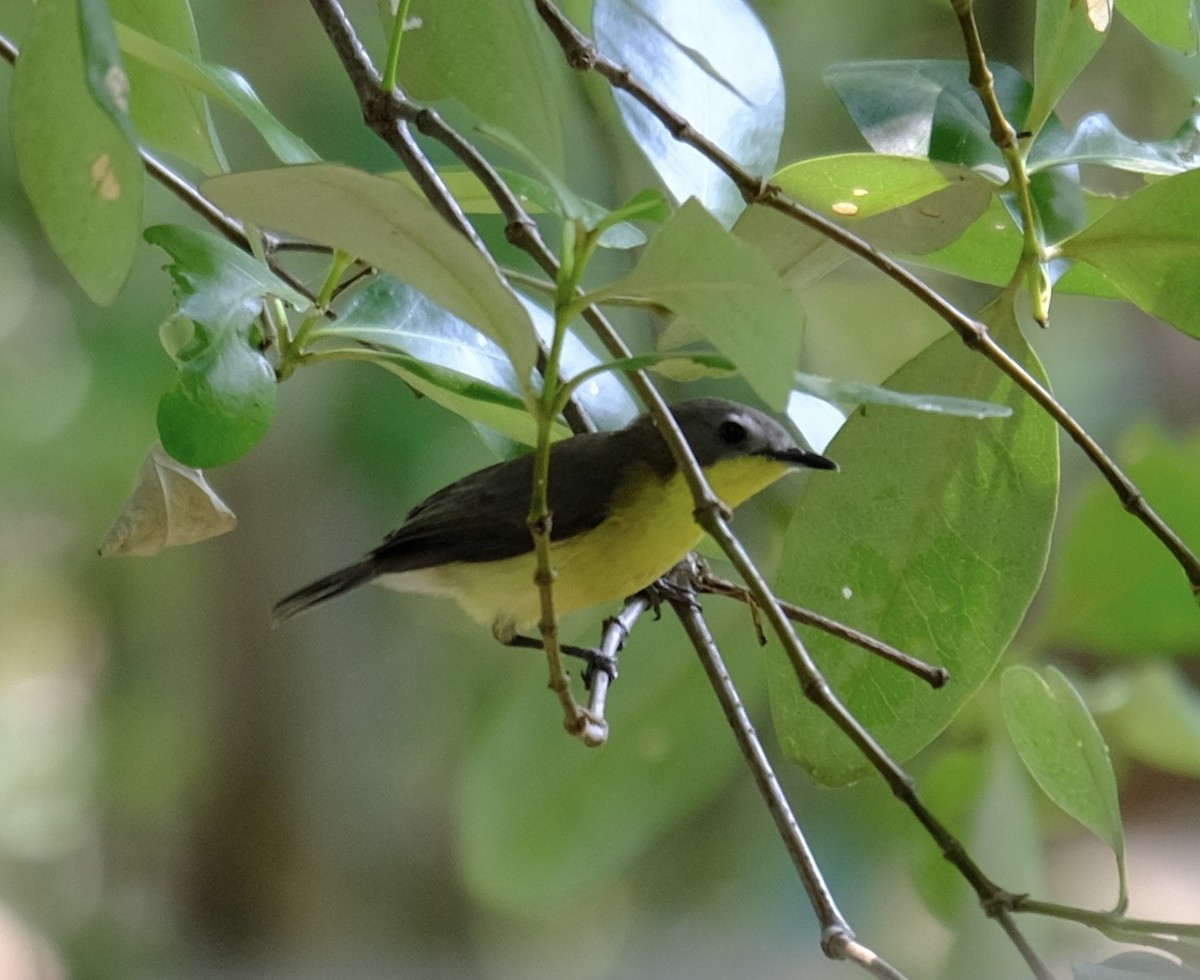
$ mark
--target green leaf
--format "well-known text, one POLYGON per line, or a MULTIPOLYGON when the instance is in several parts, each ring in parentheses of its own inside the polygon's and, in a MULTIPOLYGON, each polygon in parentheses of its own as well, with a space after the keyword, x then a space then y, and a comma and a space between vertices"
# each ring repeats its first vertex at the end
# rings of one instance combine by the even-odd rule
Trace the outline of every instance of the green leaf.
POLYGON ((849 154, 806 160, 787 166, 774 175, 772 181, 803 204, 841 222, 882 248, 920 254, 951 243, 988 207, 995 185, 970 169, 911 157, 871 153, 849 154))
POLYGON ((245 338, 233 332, 210 332, 197 324, 197 338, 181 358, 176 380, 160 401, 157 414, 157 428, 164 448, 173 457, 188 467, 207 468, 227 464, 248 452, 264 435, 273 416, 276 398, 276 379, 271 365, 245 338))
POLYGON ((772 407, 783 408, 798 360, 804 312, 791 291, 780 281, 763 255, 728 232, 696 200, 689 200, 658 231, 631 273, 592 294, 592 298, 601 301, 610 296, 634 297, 658 303, 685 317, 718 350, 734 362, 757 393, 772 407))
POLYGON ((934 394, 911 393, 854 381, 838 381, 798 372, 795 378, 797 389, 826 401, 846 405, 876 404, 905 408, 923 412, 976 419, 1007 418, 1012 414, 1012 407, 978 400, 934 394))
POLYGON ((1050 116, 1060 97, 1094 56, 1104 41, 1112 17, 1112 0, 1038 0, 1034 44, 1034 89, 1029 111, 1021 127, 1036 134, 1050 116))
POLYGON ((537 339, 527 312, 491 262, 462 235, 445 222, 426 200, 398 182, 343 166, 308 165, 230 175, 206 181, 202 189, 219 206, 245 220, 340 249, 404 281, 499 344, 511 360, 523 389, 527 389, 537 356, 537 339))
POLYGON ((199 93, 208 96, 240 115, 256 129, 281 162, 292 164, 310 163, 320 159, 317 154, 270 113, 249 84, 242 76, 228 68, 200 61, 185 52, 168 46, 123 24, 117 24, 115 30, 123 51, 159 73, 182 82, 199 93))
POLYGON ((199 542, 232 531, 236 525, 236 516, 208 484, 201 470, 184 466, 166 454, 161 445, 155 445, 148 454, 138 475, 135 487, 103 539, 98 553, 103 557, 126 555, 152 556, 165 549, 199 542))
POLYGON ((1071 135, 1057 130, 1038 139, 1031 148, 1028 161, 1030 173, 1070 163, 1086 163, 1139 173, 1165 176, 1195 169, 1200 162, 1196 149, 1197 119, 1192 117, 1170 139, 1154 142, 1145 142, 1132 139, 1121 132, 1105 113, 1094 113, 1082 118, 1071 135))
MULTIPOLYGON (((1200 646, 1200 612, 1177 563, 1143 526, 1122 508, 1106 484, 1097 477, 1072 517, 1048 588, 1049 605, 1043 622, 1045 640, 1051 644, 1124 657, 1191 654, 1200 646)), ((1164 519, 1194 548, 1200 543, 1200 436, 1185 441, 1171 439, 1145 425, 1126 436, 1117 455, 1122 467, 1164 519)))
POLYGON ((1155 43, 1190 55, 1197 53, 1199 37, 1194 0, 1116 0, 1117 10, 1148 38, 1155 43))
POLYGON ((1068 679, 1056 667, 1047 667, 1044 678, 1027 666, 1014 666, 1004 672, 1001 688, 1004 718, 1018 754, 1037 783, 1054 803, 1094 833, 1112 849, 1122 867, 1122 884, 1124 880, 1124 839, 1115 778, 1107 746, 1083 700, 1068 679))
POLYGON ((168 453, 186 466, 201 468, 223 465, 243 455, 261 439, 273 417, 276 395, 275 371, 259 351, 253 327, 266 295, 274 295, 302 309, 309 303, 276 277, 265 266, 216 235, 174 225, 157 225, 146 230, 146 239, 168 251, 174 262, 168 267, 180 295, 179 314, 194 321, 194 334, 175 355, 180 373, 160 401, 157 418, 160 440, 168 453))
MULTIPOLYGON (((1164 956, 1144 950, 1122 952, 1099 963, 1092 963, 1075 960, 1073 964, 1074 980, 1198 980, 1200 973, 1188 967, 1180 965, 1164 956)), ((1129 941, 1138 941, 1131 936, 1129 941)))
POLYGON ((1139 190, 1060 246, 1064 255, 1087 263, 1100 271, 1138 307, 1195 337, 1200 337, 1200 278, 1194 273, 1200 261, 1200 170, 1171 176, 1139 190))
MULTIPOLYGON (((412 26, 405 33, 399 61, 399 79, 410 95, 425 102, 454 97, 482 120, 512 133, 555 173, 566 173, 566 142, 561 121, 569 116, 568 95, 576 84, 561 52, 528 2, 480 3, 476 0, 413 0, 408 11, 412 26)), ((391 18, 385 22, 390 35, 391 18)))
MULTIPOLYGON (((781 70, 770 37, 749 7, 739 0, 597 0, 592 14, 596 44, 604 55, 628 68, 669 107, 694 122, 702 133, 753 174, 768 174, 775 169, 784 120, 784 88, 781 70)), ((678 142, 651 113, 622 91, 613 93, 626 127, 677 202, 695 196, 728 227, 746 205, 734 184, 695 150, 678 142)))
MULTIPOLYGON (((926 157, 979 170, 1000 183, 1008 178, 1003 158, 991 138, 990 124, 978 97, 970 85, 966 61, 909 60, 844 63, 826 68, 823 78, 842 101, 859 130, 877 153, 914 157, 926 157)), ((999 102, 1010 120, 1021 120, 1025 116, 1032 90, 1028 82, 1009 65, 991 62, 999 102)))
MULTIPOLYGON (((404 378, 409 384, 438 403, 472 421, 484 424, 530 446, 537 441, 533 420, 526 409, 514 369, 501 348, 472 327, 393 278, 380 274, 354 295, 335 320, 309 335, 315 345, 326 339, 359 342, 383 353, 376 361, 404 378)), ((637 414, 635 403, 613 375, 603 374, 582 385, 575 396, 600 428, 620 428, 637 414)), ((562 375, 567 379, 600 363, 573 334, 568 334, 562 357, 562 375)), ((552 316, 530 305, 529 312, 544 334, 553 330, 552 316)))
POLYGON ((1174 665, 1156 661, 1139 668, 1121 705, 1100 717, 1113 749, 1161 770, 1192 778, 1200 778, 1200 695, 1174 665))
POLYGON ((301 312, 310 306, 308 299, 279 278, 260 261, 214 233, 178 225, 162 224, 148 227, 144 234, 146 241, 162 248, 175 260, 169 270, 181 294, 180 314, 193 320, 226 330, 237 330, 250 323, 261 311, 263 296, 276 296, 301 312))
POLYGON ((106 99, 104 109, 95 101, 87 83, 77 4, 72 0, 46 0, 35 6, 13 74, 10 96, 10 133, 20 179, 49 241, 74 278, 96 303, 107 304, 114 300, 129 272, 141 225, 143 169, 136 145, 130 138, 131 127, 120 103, 116 73, 111 76, 112 88, 105 88, 102 75, 100 97, 106 99))
MULTIPOLYGON (((207 175, 225 170, 225 161, 203 94, 182 81, 159 72, 133 58, 125 67, 129 77, 132 116, 137 129, 146 142, 163 149, 191 163, 207 175)), ((150 4, 137 0, 107 0, 112 18, 190 59, 198 59, 199 46, 188 0, 159 0, 150 4)))
MULTIPOLYGON (((986 680, 1023 618, 1043 573, 1056 505, 1058 478, 1057 432, 1053 422, 991 364, 966 349, 956 335, 946 335, 900 369, 887 383, 888 388, 933 391, 1012 407, 1010 418, 980 421, 875 408, 851 416, 826 452, 842 468, 838 477, 806 483, 785 538, 776 587, 780 596, 831 616, 951 671, 951 683, 936 691, 889 664, 821 633, 805 634, 809 650, 841 700, 894 757, 905 760, 931 741, 986 680)), ((784 750, 822 782, 841 785, 868 771, 859 751, 803 696, 787 658, 775 650, 769 660, 773 715, 784 750)), ((987 311, 999 342, 1039 377, 1042 372, 1007 310, 987 311)))

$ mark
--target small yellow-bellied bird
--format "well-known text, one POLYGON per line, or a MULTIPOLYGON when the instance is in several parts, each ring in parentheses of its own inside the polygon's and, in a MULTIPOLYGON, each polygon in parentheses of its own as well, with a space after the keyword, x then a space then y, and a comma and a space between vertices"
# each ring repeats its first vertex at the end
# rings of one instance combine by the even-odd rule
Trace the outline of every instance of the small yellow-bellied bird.
MULTIPOLYGON (((647 413, 622 430, 578 435, 553 444, 550 450, 551 561, 557 573, 553 589, 555 611, 560 615, 604 603, 615 603, 644 589, 668 571, 700 542, 703 532, 695 519, 692 495, 666 443, 647 413)), ((534 582, 536 560, 527 520, 533 479, 533 456, 528 455, 484 468, 434 493, 410 512, 405 522, 364 558, 310 584, 281 600, 274 609, 276 623, 372 580, 401 591, 453 598, 474 619, 488 626, 501 643, 531 645, 520 633, 531 629, 540 617, 540 597, 534 582)), ((797 467, 834 470, 837 464, 800 446, 779 422, 757 409, 722 399, 704 398, 676 404, 670 409, 713 489, 728 506, 735 507, 797 467)))

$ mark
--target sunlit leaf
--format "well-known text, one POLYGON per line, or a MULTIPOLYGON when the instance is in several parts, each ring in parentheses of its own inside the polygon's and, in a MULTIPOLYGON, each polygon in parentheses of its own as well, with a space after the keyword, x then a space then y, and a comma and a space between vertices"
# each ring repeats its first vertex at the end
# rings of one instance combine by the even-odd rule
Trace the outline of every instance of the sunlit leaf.
MULTIPOLYGON (((848 647, 823 633, 805 634, 806 643, 828 681, 850 710, 896 758, 907 759, 938 734, 989 675, 1024 616, 1043 573, 1057 498, 1058 466, 1056 427, 1017 387, 983 359, 971 354, 956 336, 948 334, 889 378, 888 387, 943 393, 1012 407, 1010 418, 978 421, 876 407, 851 415, 826 452, 842 469, 835 477, 807 481, 786 536, 776 585, 780 596, 836 618, 950 671, 951 683, 936 691, 884 661, 848 647)), ((860 752, 804 696, 788 659, 775 650, 769 660, 773 715, 785 752, 825 783, 846 783, 867 771, 860 752)), ((998 341, 1036 374, 1042 373, 1007 309, 988 311, 998 341)))
POLYGON ((88 49, 93 60, 86 64, 76 0, 46 0, 35 5, 11 79, 9 127, 20 179, 50 243, 75 279, 95 302, 107 304, 115 298, 129 272, 141 225, 143 168, 128 118, 127 81, 117 62, 101 60, 112 54, 102 44, 88 49))
MULTIPOLYGON (((224 158, 202 93, 178 79, 154 70, 134 57, 125 63, 130 85, 131 113, 138 132, 149 143, 192 163, 204 173, 211 174, 225 169, 224 158)), ((199 58, 199 46, 191 11, 186 0, 158 0, 150 4, 136 0, 107 0, 114 19, 190 59, 199 58)))
POLYGON ((236 516, 209 486, 202 471, 180 464, 156 444, 149 452, 138 475, 134 489, 106 534, 99 550, 101 556, 136 555, 153 556, 166 548, 196 543, 231 531, 236 525, 236 516))
POLYGON ((798 372, 795 377, 797 389, 827 401, 847 405, 877 404, 911 409, 917 411, 976 419, 1005 418, 1012 414, 1011 406, 970 399, 934 394, 912 393, 855 381, 839 381, 798 372))
POLYGON ((1022 122, 1022 127, 1036 134, 1048 118, 1063 93, 1092 59, 1103 43, 1111 18, 1112 0, 1038 0, 1034 44, 1034 90, 1028 114, 1022 122))
POLYGON ((1108 749, 1085 703, 1067 678, 1053 666, 1046 669, 1044 678, 1027 666, 1013 666, 1003 673, 1001 689, 1005 722, 1020 757, 1037 783, 1054 803, 1093 832, 1112 849, 1120 865, 1124 864, 1124 837, 1115 778, 1108 749))
POLYGON ((536 361, 537 340, 526 310, 486 256, 441 218, 428 202, 399 182, 342 166, 310 165, 235 174, 207 181, 202 187, 218 205, 246 220, 340 249, 396 276, 497 342, 510 358, 523 386, 527 385, 536 361))
POLYGON ((1066 163, 1085 163, 1105 166, 1133 172, 1165 176, 1196 168, 1200 161, 1196 148, 1197 123, 1195 118, 1189 119, 1173 137, 1157 142, 1137 141, 1123 134, 1105 113, 1094 113, 1081 119, 1071 134, 1056 131, 1046 134, 1035 142, 1029 154, 1029 167, 1032 172, 1066 163))
POLYGON ((1200 337, 1200 278, 1194 273, 1200 261, 1200 171, 1192 171, 1163 179, 1134 193, 1062 245, 1063 254, 1097 268, 1137 306, 1195 337, 1200 337))
MULTIPOLYGON (((603 55, 628 68, 667 105, 686 118, 705 136, 754 174, 768 174, 774 171, 784 122, 784 91, 782 74, 771 40, 752 10, 740 0, 597 0, 592 13, 596 42, 603 55)), ((719 170, 696 151, 678 142, 649 111, 619 90, 614 93, 621 115, 638 145, 676 200, 695 197, 728 226, 746 206, 738 190, 719 170)))
POLYGON ((1073 980, 1198 980, 1200 973, 1159 954, 1144 950, 1122 952, 1099 963, 1091 963, 1077 960, 1073 962, 1073 980))
POLYGON ((1196 54, 1199 37, 1194 0, 1116 0, 1116 8, 1123 15, 1148 38, 1157 44, 1172 48, 1186 54, 1196 54))
MULTIPOLYGON (((968 79, 968 67, 965 61, 910 60, 842 63, 827 68, 823 78, 840 98, 857 127, 876 152, 911 157, 925 157, 976 169, 1001 182, 1008 178, 1003 158, 992 140, 989 119, 968 79)), ((1010 120, 1024 119, 1032 91, 1028 82, 1009 65, 991 62, 999 102, 1010 120)))
POLYGON ((783 408, 799 356, 803 312, 791 291, 780 281, 763 255, 728 232, 695 200, 688 201, 656 233, 635 268, 625 277, 593 294, 600 301, 609 296, 633 296, 658 303, 682 315, 720 352, 731 358, 757 393, 771 406, 783 408))

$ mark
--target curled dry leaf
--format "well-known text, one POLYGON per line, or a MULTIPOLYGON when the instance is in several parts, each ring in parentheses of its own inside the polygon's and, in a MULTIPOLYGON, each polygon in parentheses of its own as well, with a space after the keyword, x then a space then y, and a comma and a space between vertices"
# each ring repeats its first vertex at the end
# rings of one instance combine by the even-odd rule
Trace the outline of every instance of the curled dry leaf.
POLYGON ((236 526, 236 516, 208 485, 201 470, 185 466, 172 458, 156 443, 149 452, 138 476, 135 487, 103 539, 99 551, 102 557, 122 555, 155 555, 165 548, 194 543, 228 532, 236 526))

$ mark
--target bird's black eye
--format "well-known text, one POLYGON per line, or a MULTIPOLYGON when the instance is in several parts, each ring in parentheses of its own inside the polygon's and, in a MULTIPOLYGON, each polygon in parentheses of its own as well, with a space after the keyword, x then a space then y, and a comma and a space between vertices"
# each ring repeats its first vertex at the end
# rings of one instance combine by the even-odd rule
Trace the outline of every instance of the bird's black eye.
POLYGON ((727 419, 721 423, 718 432, 721 439, 726 442, 732 444, 736 444, 745 440, 747 436, 747 431, 743 425, 731 419, 727 419))

